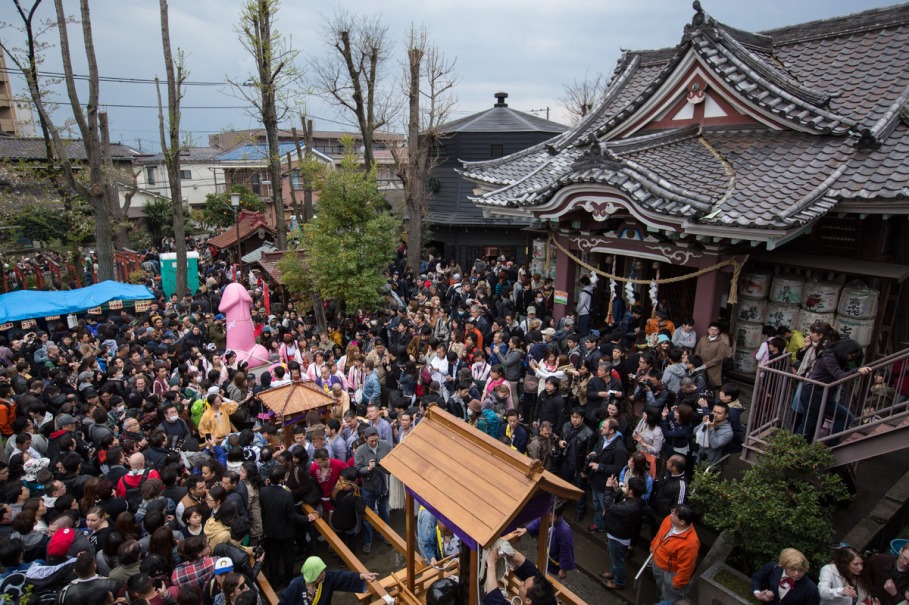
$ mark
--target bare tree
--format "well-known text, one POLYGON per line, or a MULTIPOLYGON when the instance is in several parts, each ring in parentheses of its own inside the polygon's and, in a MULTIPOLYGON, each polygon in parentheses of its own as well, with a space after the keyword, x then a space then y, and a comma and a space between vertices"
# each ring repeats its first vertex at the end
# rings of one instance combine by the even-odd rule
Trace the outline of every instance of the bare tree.
POLYGON ((354 122, 360 131, 364 152, 363 156, 365 168, 370 171, 374 164, 373 142, 377 131, 388 123, 391 111, 388 100, 380 89, 384 68, 389 55, 389 43, 386 25, 377 17, 355 16, 341 9, 327 23, 324 36, 329 51, 325 59, 310 61, 318 92, 352 115, 354 122))
POLYGON ((564 95, 560 100, 571 117, 571 123, 575 124, 593 110, 602 99, 608 80, 599 73, 592 76, 587 70, 583 80, 575 79, 572 84, 564 86, 564 95))
POLYGON ((287 232, 284 215, 281 166, 282 160, 279 151, 278 124, 301 93, 298 86, 300 75, 295 63, 298 53, 286 38, 275 29, 274 25, 280 5, 279 0, 247 0, 241 11, 240 22, 237 30, 241 43, 255 60, 256 72, 250 80, 242 82, 231 82, 240 95, 253 105, 266 131, 271 189, 276 217, 277 247, 282 250, 287 248, 286 238, 287 232))
POLYGON ((112 175, 104 170, 101 130, 99 124, 99 90, 98 69, 94 46, 89 5, 88 0, 80 0, 80 11, 83 39, 87 63, 89 92, 87 103, 81 101, 77 93, 73 71, 67 25, 68 21, 63 8, 63 0, 55 0, 56 24, 60 39, 60 48, 66 89, 74 120, 80 132, 86 154, 89 177, 88 184, 81 183, 76 174, 77 170, 67 154, 66 144, 51 117, 37 77, 35 66, 29 64, 28 58, 17 57, 4 43, 0 45, 24 76, 41 123, 46 127, 67 186, 88 201, 93 216, 99 280, 114 279, 113 246, 110 212, 112 204, 119 204, 119 199, 110 199, 111 188, 107 184, 112 175))
POLYGON ((426 178, 436 163, 437 156, 433 152, 444 135, 439 126, 448 120, 456 100, 451 92, 459 79, 454 70, 455 60, 449 61, 436 47, 429 45, 425 27, 418 31, 412 28, 409 33, 402 85, 408 101, 407 142, 406 150, 392 145, 391 149, 395 162, 395 170, 402 182, 408 218, 407 226, 408 246, 407 266, 418 275, 422 244, 422 224, 427 204, 426 178))
POLYGON ((175 275, 177 296, 182 299, 187 290, 187 257, 185 223, 180 173, 180 155, 182 148, 180 137, 180 105, 182 97, 181 87, 186 77, 183 55, 180 50, 175 63, 170 42, 168 0, 159 0, 162 43, 167 81, 168 114, 167 125, 167 139, 165 135, 165 121, 160 84, 156 77, 156 84, 159 113, 159 131, 164 162, 167 171, 173 209, 173 223, 176 258, 176 268, 175 275))

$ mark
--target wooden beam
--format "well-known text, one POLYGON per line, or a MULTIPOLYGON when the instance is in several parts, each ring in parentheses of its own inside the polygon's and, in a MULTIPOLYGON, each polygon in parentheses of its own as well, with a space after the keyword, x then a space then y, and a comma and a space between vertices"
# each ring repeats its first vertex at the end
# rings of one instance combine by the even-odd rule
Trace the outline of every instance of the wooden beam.
MULTIPOLYGON (((469 605, 478 605, 477 597, 478 595, 479 582, 478 573, 478 558, 479 554, 478 550, 470 550, 470 563, 468 589, 469 591, 469 605)), ((495 573, 494 569, 490 572, 495 573)), ((489 569, 486 573, 490 573, 489 569)))
POLYGON ((407 588, 409 592, 413 593, 414 589, 415 573, 415 559, 414 557, 416 545, 415 535, 416 529, 414 515, 414 499, 410 492, 405 492, 405 499, 406 533, 406 554, 407 576, 407 588))
POLYGON ((279 603, 279 599, 266 577, 264 573, 260 571, 256 579, 259 589, 264 601, 268 605, 276 605, 279 603))
MULTIPOLYGON (((371 508, 366 508, 364 519, 370 523, 377 532, 388 540, 393 548, 403 556, 407 556, 408 548, 407 543, 398 535, 396 531, 392 528, 371 508)), ((414 551, 415 562, 421 565, 427 564, 422 557, 414 551)))
MULTIPOLYGON (((369 571, 333 530, 324 518, 320 517, 314 522, 316 527, 320 533, 345 563, 351 571, 355 571, 359 573, 369 573, 369 571)), ((379 598, 383 598, 388 595, 387 591, 378 580, 366 581, 367 586, 373 594, 379 598)), ((306 514, 311 514, 316 511, 309 505, 304 503, 302 506, 306 514)))

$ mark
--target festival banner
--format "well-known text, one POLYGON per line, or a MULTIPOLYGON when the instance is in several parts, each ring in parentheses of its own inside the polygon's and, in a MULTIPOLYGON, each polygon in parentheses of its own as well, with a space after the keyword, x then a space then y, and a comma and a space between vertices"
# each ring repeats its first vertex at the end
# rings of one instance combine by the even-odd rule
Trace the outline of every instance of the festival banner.
POLYGON ((568 305, 568 293, 565 291, 560 291, 556 290, 553 295, 553 299, 555 304, 568 305))

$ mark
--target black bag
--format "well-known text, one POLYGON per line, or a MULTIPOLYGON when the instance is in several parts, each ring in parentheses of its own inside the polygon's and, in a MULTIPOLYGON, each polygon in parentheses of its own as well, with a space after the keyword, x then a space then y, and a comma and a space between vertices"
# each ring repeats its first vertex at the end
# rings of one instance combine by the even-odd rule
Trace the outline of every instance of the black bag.
POLYGON ((377 469, 370 474, 372 489, 378 499, 387 496, 389 487, 387 478, 384 472, 377 469))
POLYGON ((248 405, 244 404, 240 404, 234 413, 229 416, 230 420, 235 426, 245 424, 249 421, 250 415, 250 411, 248 405))
POLYGON ((145 469, 139 483, 134 487, 130 487, 125 481, 126 475, 121 479, 126 487, 125 496, 130 512, 135 514, 142 502, 141 488, 147 479, 150 471, 149 469, 145 469))

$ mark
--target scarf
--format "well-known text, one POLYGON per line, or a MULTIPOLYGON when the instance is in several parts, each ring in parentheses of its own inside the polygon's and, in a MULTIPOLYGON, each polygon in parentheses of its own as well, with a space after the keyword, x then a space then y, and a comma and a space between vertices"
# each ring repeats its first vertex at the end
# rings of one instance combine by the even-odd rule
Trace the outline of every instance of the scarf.
POLYGON ((360 487, 354 482, 348 481, 342 476, 340 476, 332 491, 331 498, 335 500, 341 491, 351 491, 355 497, 360 497, 360 487))

